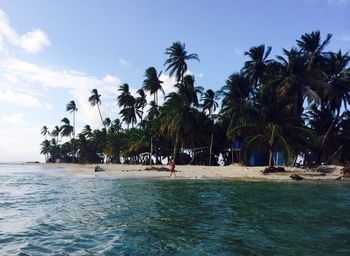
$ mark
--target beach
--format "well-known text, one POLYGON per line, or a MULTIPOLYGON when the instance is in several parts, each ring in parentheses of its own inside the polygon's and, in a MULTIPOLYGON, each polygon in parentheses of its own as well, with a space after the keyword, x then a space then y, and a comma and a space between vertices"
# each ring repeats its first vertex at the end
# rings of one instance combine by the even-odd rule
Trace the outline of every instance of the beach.
MULTIPOLYGON (((294 174, 298 175, 306 180, 335 180, 342 176, 341 172, 342 166, 327 166, 323 168, 331 171, 326 173, 312 169, 292 167, 285 167, 285 172, 281 172, 265 174, 261 172, 267 167, 261 166, 252 167, 237 164, 226 166, 206 166, 184 165, 177 165, 175 169, 176 171, 176 179, 229 179, 253 181, 293 181, 290 176, 294 174)), ((38 164, 41 168, 48 169, 57 169, 62 170, 54 175, 66 176, 89 177, 111 177, 123 179, 169 179, 170 172, 167 165, 152 165, 152 167, 143 165, 109 164, 77 164, 58 163, 54 164, 38 164), (96 165, 100 167, 105 171, 95 172, 96 165)))

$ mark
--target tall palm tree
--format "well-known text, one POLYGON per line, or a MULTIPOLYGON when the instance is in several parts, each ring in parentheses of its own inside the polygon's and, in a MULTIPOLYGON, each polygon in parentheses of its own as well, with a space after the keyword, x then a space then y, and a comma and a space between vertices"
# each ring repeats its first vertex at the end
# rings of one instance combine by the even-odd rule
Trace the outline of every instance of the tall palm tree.
MULTIPOLYGON (((148 92, 149 92, 151 96, 153 94, 154 98, 153 102, 154 104, 153 108, 151 105, 151 111, 152 109, 153 113, 151 113, 152 117, 152 123, 151 140, 150 145, 151 149, 150 151, 152 157, 153 151, 153 137, 154 131, 153 133, 154 127, 154 118, 157 114, 154 112, 157 108, 158 102, 158 91, 161 91, 164 96, 164 91, 162 87, 162 83, 164 82, 159 79, 161 72, 158 75, 156 70, 154 67, 150 67, 146 70, 145 75, 146 79, 143 82, 143 89, 148 92)), ((150 156, 150 164, 152 163, 152 159, 150 156)))
POLYGON ((91 92, 91 95, 88 100, 90 102, 91 106, 95 106, 95 105, 97 106, 101 121, 104 127, 105 128, 106 128, 104 124, 100 109, 99 105, 101 105, 101 95, 99 95, 97 89, 93 89, 91 92))
POLYGON ((143 114, 145 106, 147 106, 146 94, 145 93, 143 89, 139 89, 137 92, 138 96, 139 95, 135 100, 135 107, 140 111, 141 117, 141 122, 142 120, 143 114))
POLYGON ((321 85, 323 77, 319 77, 318 74, 312 73, 307 67, 307 56, 303 55, 301 52, 294 48, 293 47, 290 51, 283 49, 283 51, 287 58, 278 55, 277 58, 281 64, 281 79, 279 93, 281 97, 289 98, 293 103, 293 114, 295 118, 300 117, 303 111, 303 107, 304 99, 307 98, 309 102, 314 101, 318 101, 320 98, 318 94, 311 88, 313 84, 321 85))
POLYGON ((42 127, 41 132, 42 135, 45 136, 45 140, 47 140, 47 135, 50 135, 49 129, 46 125, 42 127))
POLYGON ((168 135, 175 140, 173 153, 174 161, 176 160, 177 149, 179 142, 194 139, 194 135, 199 128, 198 121, 198 110, 194 107, 198 105, 198 98, 197 94, 200 88, 194 86, 194 79, 191 75, 186 75, 181 82, 175 85, 177 88, 177 92, 173 92, 166 96, 166 100, 162 108, 161 115, 161 125, 160 130, 168 135))
POLYGON ((176 81, 179 82, 183 79, 184 75, 187 70, 187 65, 186 61, 191 60, 195 60, 200 61, 198 55, 193 53, 194 54, 188 54, 186 50, 185 49, 185 44, 183 44, 179 41, 173 43, 170 47, 166 49, 166 55, 168 55, 168 59, 166 60, 164 64, 166 66, 166 71, 170 70, 170 76, 173 76, 175 74, 176 81))
POLYGON ((72 149, 72 162, 74 162, 75 150, 75 114, 78 110, 78 109, 74 100, 71 100, 66 106, 66 111, 73 114, 73 132, 72 149))
POLYGON ((128 129, 130 124, 132 124, 132 128, 137 121, 137 117, 141 118, 141 111, 137 108, 136 103, 136 99, 131 94, 129 89, 129 85, 125 83, 126 84, 122 84, 119 88, 118 91, 120 91, 120 95, 117 97, 118 105, 124 109, 121 109, 120 114, 122 116, 122 120, 128 125, 128 129))
POLYGON ((332 34, 327 34, 326 38, 323 42, 321 39, 320 31, 313 31, 313 32, 302 35, 300 40, 297 40, 297 44, 300 48, 303 54, 304 53, 308 58, 308 68, 311 69, 317 67, 319 67, 321 59, 323 52, 322 52, 332 37, 332 34))
POLYGON ((272 47, 267 47, 266 52, 265 50, 265 46, 263 43, 262 45, 255 47, 250 48, 248 52, 245 52, 245 55, 249 56, 250 60, 246 61, 244 66, 244 70, 245 72, 250 78, 255 87, 259 85, 265 77, 266 75, 267 65, 273 61, 268 59, 267 59, 270 53, 271 53, 272 47))
POLYGON ((155 68, 153 67, 151 67, 146 70, 145 75, 146 79, 143 82, 143 88, 145 91, 150 93, 150 95, 154 95, 154 101, 157 105, 158 103, 158 91, 161 91, 164 95, 164 89, 163 91, 162 85, 163 81, 159 80, 161 73, 157 74, 157 72, 155 68))

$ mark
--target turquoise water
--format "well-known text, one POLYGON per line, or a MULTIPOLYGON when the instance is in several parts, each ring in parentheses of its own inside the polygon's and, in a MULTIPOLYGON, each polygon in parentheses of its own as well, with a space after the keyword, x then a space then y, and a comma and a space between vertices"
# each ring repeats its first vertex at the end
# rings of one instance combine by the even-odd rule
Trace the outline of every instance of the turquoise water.
POLYGON ((0 165, 0 255, 189 255, 350 255, 350 182, 316 183, 287 183, 220 181, 184 180, 121 180, 115 179, 56 177, 53 170, 47 171, 51 175, 42 175, 43 170, 33 166, 0 165))

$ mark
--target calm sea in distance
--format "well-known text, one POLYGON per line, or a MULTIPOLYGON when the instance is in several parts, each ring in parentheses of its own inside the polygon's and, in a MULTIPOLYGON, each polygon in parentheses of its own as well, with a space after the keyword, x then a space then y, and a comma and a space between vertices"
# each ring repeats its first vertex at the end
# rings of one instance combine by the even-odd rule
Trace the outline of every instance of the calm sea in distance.
POLYGON ((0 164, 0 255, 192 255, 350 255, 350 182, 343 181, 290 183, 282 182, 245 182, 221 180, 167 180, 67 177, 55 174, 60 170, 45 170, 33 165, 20 165, 0 164))

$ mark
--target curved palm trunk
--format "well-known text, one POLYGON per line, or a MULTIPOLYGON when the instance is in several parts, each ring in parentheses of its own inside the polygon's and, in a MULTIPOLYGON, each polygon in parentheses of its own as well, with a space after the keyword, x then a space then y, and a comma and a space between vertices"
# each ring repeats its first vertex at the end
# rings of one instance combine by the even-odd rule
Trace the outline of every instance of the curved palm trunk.
POLYGON ((99 113, 101 121, 105 129, 106 129, 106 126, 103 120, 100 109, 98 104, 96 104, 98 108, 99 113))
POLYGON ((327 129, 326 133, 323 138, 321 144, 317 158, 317 163, 321 163, 320 162, 322 155, 322 154, 324 150, 325 143, 331 131, 334 127, 337 122, 338 122, 340 114, 340 110, 338 108, 337 114, 335 118, 328 129, 327 129))

